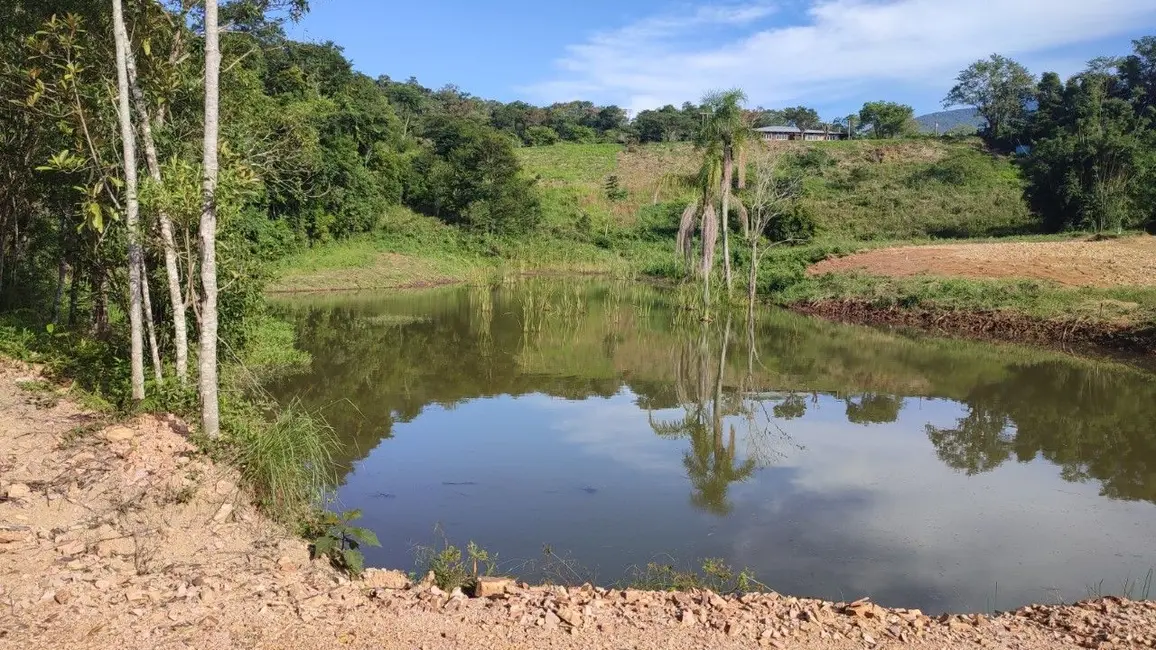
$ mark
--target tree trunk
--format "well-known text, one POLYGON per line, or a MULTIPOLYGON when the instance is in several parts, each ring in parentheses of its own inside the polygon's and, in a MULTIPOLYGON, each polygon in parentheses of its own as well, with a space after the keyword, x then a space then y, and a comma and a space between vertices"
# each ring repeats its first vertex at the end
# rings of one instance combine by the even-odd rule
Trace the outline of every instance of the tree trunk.
POLYGON ((729 206, 731 190, 733 179, 733 152, 728 144, 724 149, 724 153, 722 181, 722 204, 721 227, 723 242, 723 253, 726 288, 729 296, 733 286, 731 260, 729 244, 729 206))
POLYGON ((148 340, 155 379, 158 384, 163 382, 163 370, 158 348, 147 271, 147 267, 142 260, 141 273, 141 287, 143 303, 143 311, 147 330, 148 340))
POLYGON ((753 312, 756 294, 757 269, 758 265, 758 240, 756 235, 751 241, 751 259, 749 263, 748 296, 749 309, 753 312))
POLYGON ((55 325, 59 323, 62 309, 64 285, 67 273, 67 264, 62 254, 58 267, 58 275, 53 305, 53 314, 50 322, 55 325))
POLYGON ((122 141, 126 207, 126 223, 128 235, 129 291, 129 314, 131 341, 132 400, 138 402, 145 398, 144 378, 142 317, 141 308, 141 274, 142 260, 139 235, 139 207, 137 197, 137 181, 135 151, 135 131, 132 126, 127 71, 127 57, 128 41, 121 0, 113 0, 113 23, 117 64, 118 96, 118 113, 122 141))
MULTIPOLYGON (((163 247, 168 288, 174 325, 175 371, 179 382, 185 386, 188 381, 188 340, 186 311, 186 304, 182 296, 178 257, 174 236, 172 221, 166 211, 159 211, 158 217, 163 247)), ((135 107, 138 115, 147 168, 151 179, 159 185, 162 181, 156 146, 153 136, 150 114, 138 81, 134 54, 130 47, 127 52, 126 65, 129 84, 135 107)))
POLYGON ((7 246, 8 234, 6 228, 6 223, 0 222, 5 228, 0 230, 0 308, 5 307, 5 294, 4 289, 5 273, 5 269, 7 257, 7 246))
POLYGON ((74 256, 74 260, 72 266, 72 275, 69 292, 69 306, 68 325, 69 329, 74 328, 77 322, 77 315, 81 277, 79 259, 80 261, 79 251, 74 256))
POLYGON ((204 22, 205 30, 205 89, 203 159, 203 205, 200 223, 201 277, 203 287, 200 342, 200 389, 202 405, 202 425, 204 433, 210 438, 218 438, 220 434, 217 364, 217 286, 215 244, 217 221, 215 193, 218 169, 219 87, 220 56, 218 40, 218 13, 217 0, 205 0, 204 22))
POLYGON ((109 330, 108 309, 108 279, 106 273, 94 266, 90 281, 94 294, 93 298, 92 321, 90 330, 92 335, 96 338, 103 340, 107 338, 109 330))

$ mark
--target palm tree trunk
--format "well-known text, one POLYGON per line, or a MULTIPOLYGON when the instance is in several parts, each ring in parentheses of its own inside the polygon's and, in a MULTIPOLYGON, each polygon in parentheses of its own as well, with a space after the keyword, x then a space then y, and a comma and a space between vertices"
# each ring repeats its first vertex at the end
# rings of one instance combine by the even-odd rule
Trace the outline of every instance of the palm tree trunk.
POLYGON ((135 151, 135 131, 132 125, 126 62, 128 43, 121 0, 113 0, 113 21, 117 68, 118 90, 118 113, 122 141, 126 207, 126 223, 128 234, 129 295, 129 315, 131 339, 130 361, 132 380, 132 399, 137 402, 145 398, 143 358, 143 341, 140 285, 142 260, 139 236, 139 207, 137 197, 137 183, 135 151))
POLYGON ((202 425, 204 434, 212 439, 220 437, 217 364, 217 335, 218 327, 215 240, 217 220, 215 195, 218 171, 219 85, 220 61, 217 0, 205 0, 204 20, 205 32, 205 83, 203 165, 203 204, 199 230, 201 254, 201 277, 203 288, 201 316, 200 376, 199 380, 202 405, 202 425))
MULTIPOLYGON (((186 310, 186 304, 182 298, 181 281, 178 264, 178 256, 174 238, 172 221, 167 213, 162 210, 157 214, 162 238, 169 295, 172 311, 176 368, 175 372, 179 382, 183 385, 188 383, 188 340, 186 310)), ((147 168, 151 179, 158 184, 162 181, 156 146, 153 136, 150 114, 138 81, 134 54, 129 47, 126 59, 126 66, 131 93, 140 122, 141 134, 145 155, 147 168)))
POLYGON ((722 187, 722 203, 721 228, 723 239, 723 254, 725 279, 728 295, 731 293, 733 284, 732 277, 731 258, 729 244, 729 223, 728 225, 730 195, 733 178, 733 152, 728 145, 724 151, 722 187))

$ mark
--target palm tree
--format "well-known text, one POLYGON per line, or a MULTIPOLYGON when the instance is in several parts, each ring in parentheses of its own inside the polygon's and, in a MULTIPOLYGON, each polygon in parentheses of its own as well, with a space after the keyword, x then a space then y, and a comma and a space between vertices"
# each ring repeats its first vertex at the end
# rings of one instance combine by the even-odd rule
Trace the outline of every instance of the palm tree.
POLYGON ((749 130, 743 106, 747 96, 740 88, 710 93, 703 98, 703 106, 708 114, 698 135, 697 146, 705 151, 704 166, 717 165, 721 167, 721 223, 725 279, 729 293, 733 285, 729 243, 729 231, 728 222, 731 194, 734 183, 734 169, 736 160, 741 160, 749 130))
MULTIPOLYGON (((704 153, 698 179, 699 197, 685 208, 681 220, 675 249, 685 260, 692 273, 696 271, 702 275, 704 308, 710 304, 710 285, 713 269, 715 249, 720 228, 719 219, 720 215, 723 240, 723 253, 726 283, 729 292, 733 285, 729 243, 729 215, 735 178, 735 165, 745 165, 745 145, 748 133, 747 117, 741 106, 746 97, 739 89, 707 95, 704 99, 704 120, 695 145, 704 153), (694 247, 691 239, 697 222, 702 244, 702 265, 696 269, 693 260, 694 247)), ((739 185, 745 184, 745 175, 739 170, 739 185)), ((740 203, 739 210, 741 214, 746 214, 740 203)))

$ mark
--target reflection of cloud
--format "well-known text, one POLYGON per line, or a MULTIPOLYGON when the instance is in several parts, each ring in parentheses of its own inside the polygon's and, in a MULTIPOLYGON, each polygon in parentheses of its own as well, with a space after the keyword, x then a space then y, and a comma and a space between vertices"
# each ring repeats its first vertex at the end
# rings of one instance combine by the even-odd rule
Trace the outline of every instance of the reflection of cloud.
MULTIPOLYGON (((965 413, 962 407, 943 401, 925 404, 924 410, 905 409, 897 423, 875 426, 869 432, 828 425, 811 416, 790 422, 791 432, 808 449, 785 458, 781 465, 790 473, 788 495, 779 487, 765 504, 760 494, 761 482, 733 493, 740 505, 732 541, 738 563, 758 567, 803 590, 842 588, 847 597, 870 595, 899 604, 923 597, 944 609, 966 610, 1056 598, 1055 587, 1066 600, 1085 596, 1084 588, 1099 581, 1119 584, 1121 567, 1133 567, 1133 579, 1152 566, 1151 540, 1156 538, 1156 509, 1149 503, 1110 501, 1099 496, 1097 483, 1069 483, 1060 478, 1058 468, 1043 460, 1024 464, 1008 463, 991 472, 970 477, 945 467, 922 432, 924 423, 950 424, 965 413)), ((840 404, 824 397, 823 410, 840 408, 840 404)), ((840 597, 829 591, 818 595, 840 597)))
MULTIPOLYGON (((577 401, 549 397, 537 394, 519 399, 536 409, 551 411, 548 426, 565 434, 567 442, 581 446, 588 454, 603 456, 646 472, 685 474, 681 461, 681 451, 685 446, 685 442, 664 440, 652 433, 647 420, 647 413, 636 406, 637 397, 625 388, 611 399, 589 398, 577 401)), ((681 410, 656 411, 655 418, 681 418, 681 410)))

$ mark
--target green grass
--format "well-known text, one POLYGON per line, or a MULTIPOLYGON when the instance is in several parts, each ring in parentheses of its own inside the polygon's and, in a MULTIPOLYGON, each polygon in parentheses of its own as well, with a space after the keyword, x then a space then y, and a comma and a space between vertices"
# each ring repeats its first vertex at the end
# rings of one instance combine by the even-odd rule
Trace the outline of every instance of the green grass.
POLYGON ((776 298, 786 304, 813 301, 855 299, 886 307, 981 311, 997 310, 1014 312, 1045 320, 1084 320, 1136 327, 1156 323, 1156 287, 1073 288, 1036 280, 985 280, 930 277, 893 278, 851 273, 810 277, 783 289, 776 298))
POLYGON ((305 410, 297 401, 278 408, 271 402, 248 399, 225 401, 222 411, 222 426, 227 436, 217 453, 239 469, 243 480, 250 488, 264 511, 277 519, 288 522, 301 522, 322 503, 325 493, 334 487, 336 477, 333 467, 332 457, 338 446, 336 435, 320 416, 305 410))
POLYGON ((267 288, 271 293, 419 287, 451 283, 475 282, 509 273, 567 272, 572 273, 627 273, 630 267, 621 255, 588 241, 591 237, 571 232, 568 238, 544 228, 541 233, 528 237, 503 237, 472 234, 402 208, 397 208, 384 220, 382 229, 373 234, 318 246, 301 251, 280 261, 274 273, 275 279, 267 288))

